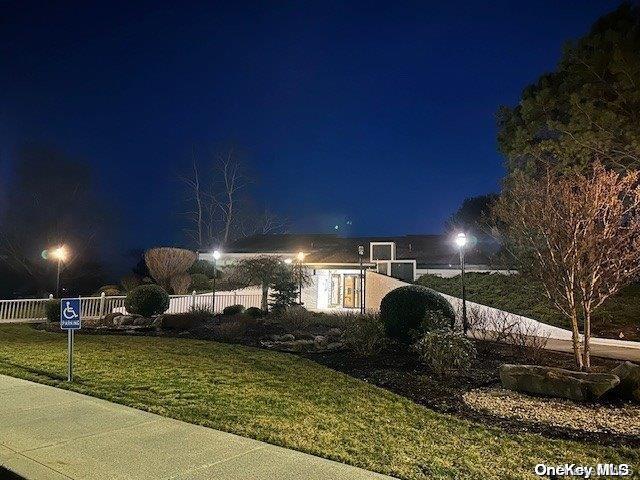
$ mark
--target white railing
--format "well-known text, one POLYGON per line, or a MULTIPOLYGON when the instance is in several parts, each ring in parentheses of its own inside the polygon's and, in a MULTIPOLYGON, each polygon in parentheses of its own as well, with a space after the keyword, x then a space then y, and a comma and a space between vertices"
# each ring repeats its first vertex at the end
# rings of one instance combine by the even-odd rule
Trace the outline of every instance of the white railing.
MULTIPOLYGON (((41 322, 46 320, 45 307, 50 298, 43 299, 30 299, 0 300, 0 323, 27 322, 41 322)), ((108 313, 115 312, 125 313, 125 296, 103 296, 81 298, 81 313, 83 318, 100 318, 108 313)), ((221 313, 225 307, 238 304, 242 305, 246 308, 253 307, 260 307, 262 296, 260 290, 252 289, 244 289, 228 292, 216 292, 215 299, 215 313, 221 313)), ((184 313, 196 309, 212 310, 213 304, 213 292, 200 294, 193 293, 188 295, 171 295, 169 308, 166 313, 184 313)))

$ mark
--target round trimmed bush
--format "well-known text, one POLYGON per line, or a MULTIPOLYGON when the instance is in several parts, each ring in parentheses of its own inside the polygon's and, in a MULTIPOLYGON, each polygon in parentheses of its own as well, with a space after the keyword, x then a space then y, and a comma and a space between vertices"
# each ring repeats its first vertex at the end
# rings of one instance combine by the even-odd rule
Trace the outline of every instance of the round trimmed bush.
POLYGON ((45 303, 45 316, 49 322, 60 322, 60 311, 61 301, 58 299, 52 299, 45 303))
POLYGON ((410 343, 412 339, 430 331, 451 328, 455 320, 455 312, 447 300, 437 292, 428 288, 417 285, 407 285, 391 291, 381 300, 380 314, 384 324, 386 333, 388 337, 397 339, 405 343, 410 343))
POLYGON ((264 316, 265 316, 265 312, 261 309, 257 307, 251 307, 247 309, 246 309, 245 313, 251 317, 254 318, 260 318, 264 316))
POLYGON ((128 313, 140 315, 147 317, 164 313, 169 307, 170 297, 163 288, 157 285, 153 284, 151 285, 140 285, 129 292, 125 300, 125 306, 128 313))
POLYGON ((243 313, 245 309, 243 305, 232 305, 224 308, 223 311, 223 315, 235 315, 243 313))

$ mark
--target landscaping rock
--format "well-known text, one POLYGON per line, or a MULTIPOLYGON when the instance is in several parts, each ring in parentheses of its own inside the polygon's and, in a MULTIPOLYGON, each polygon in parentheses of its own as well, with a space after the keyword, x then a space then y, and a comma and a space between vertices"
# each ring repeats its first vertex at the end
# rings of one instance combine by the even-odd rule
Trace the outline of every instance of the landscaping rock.
POLYGON ((292 341, 286 341, 274 342, 273 347, 278 350, 294 352, 302 352, 313 351, 315 346, 314 342, 311 340, 294 340, 292 341))
POLYGON ((151 318, 141 317, 135 317, 133 321, 133 325, 136 326, 140 326, 151 327, 155 319, 151 318))
POLYGON ((316 348, 320 348, 326 345, 327 341, 326 337, 322 335, 316 335, 313 340, 316 347, 316 348))
POLYGON ((333 343, 329 343, 323 348, 327 351, 330 351, 339 350, 344 348, 344 343, 342 342, 331 342, 333 343))
POLYGON ((327 333, 327 337, 331 338, 340 337, 342 336, 342 331, 338 328, 330 328, 327 333))
POLYGON ((123 315, 121 314, 113 318, 113 322, 114 326, 119 327, 130 326, 134 325, 134 322, 137 317, 138 316, 130 315, 123 315))
POLYGON ((114 326, 114 319, 120 316, 122 316, 122 313, 117 312, 113 312, 105 315, 101 323, 105 326, 114 326))
POLYGON ((295 341, 295 336, 292 334, 284 334, 286 335, 282 335, 279 339, 279 341, 286 342, 290 342, 295 341))
POLYGON ((504 364, 499 368, 500 378, 504 387, 511 390, 551 397, 565 398, 580 402, 598 399, 620 383, 620 379, 616 375, 608 373, 595 373, 577 372, 556 368, 528 365, 520 365, 504 364))
POLYGON ((640 366, 628 361, 626 361, 609 372, 620 378, 620 384, 613 389, 612 394, 623 398, 630 399, 640 403, 640 366))

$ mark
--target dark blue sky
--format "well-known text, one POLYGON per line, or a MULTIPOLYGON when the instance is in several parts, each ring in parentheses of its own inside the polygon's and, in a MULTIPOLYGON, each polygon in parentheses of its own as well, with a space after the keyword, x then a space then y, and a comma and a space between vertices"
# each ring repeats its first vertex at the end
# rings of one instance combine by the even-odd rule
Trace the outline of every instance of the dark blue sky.
POLYGON ((203 149, 229 140, 243 146, 258 178, 258 199, 292 219, 294 230, 321 232, 349 218, 353 234, 436 233, 465 197, 496 190, 503 171, 495 140, 495 112, 500 104, 515 104, 523 87, 556 65, 564 41, 583 35, 596 18, 619 4, 613 1, 341 2, 162 2, 0 2, 0 149, 8 159, 22 140, 49 142, 92 163, 100 190, 120 214, 122 246, 180 243, 180 184, 175 176, 189 168, 191 146, 203 149))

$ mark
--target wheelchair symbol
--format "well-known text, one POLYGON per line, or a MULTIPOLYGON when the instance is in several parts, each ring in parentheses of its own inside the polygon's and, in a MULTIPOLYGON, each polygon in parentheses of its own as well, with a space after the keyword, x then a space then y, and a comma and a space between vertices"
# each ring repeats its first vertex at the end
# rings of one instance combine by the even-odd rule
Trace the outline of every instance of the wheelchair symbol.
POLYGON ((63 311, 63 315, 65 319, 70 320, 76 318, 80 317, 79 316, 75 311, 73 307, 71 307, 70 302, 66 302, 66 306, 64 310, 63 311))

